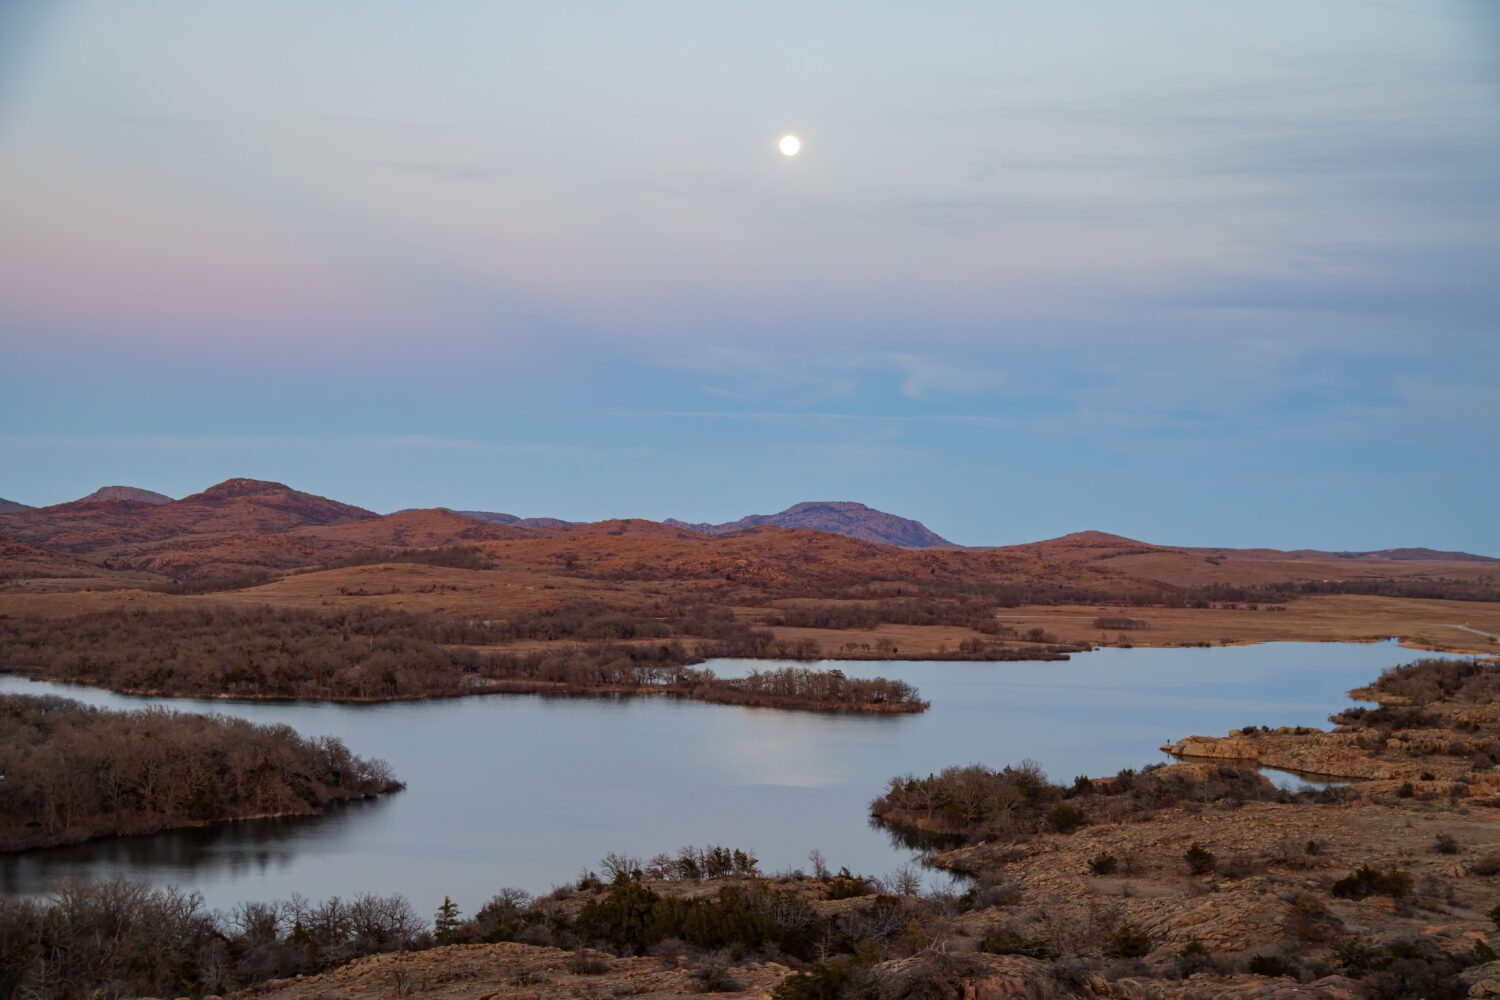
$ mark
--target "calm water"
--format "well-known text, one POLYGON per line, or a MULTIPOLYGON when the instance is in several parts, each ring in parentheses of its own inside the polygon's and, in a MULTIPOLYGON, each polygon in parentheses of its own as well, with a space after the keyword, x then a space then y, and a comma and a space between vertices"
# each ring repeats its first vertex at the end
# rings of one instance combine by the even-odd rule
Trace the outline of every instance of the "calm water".
MULTIPOLYGON (((201 891, 212 906, 226 907, 240 900, 348 895, 361 890, 403 893, 429 911, 448 893, 469 913, 503 885, 540 891, 568 880, 611 850, 647 855, 691 844, 717 843, 754 849, 766 870, 805 865, 809 850, 820 849, 833 865, 886 874, 913 857, 867 823, 867 805, 893 775, 974 762, 998 765, 1033 757, 1058 781, 1154 762, 1162 742, 1195 733, 1214 734, 1247 724, 1323 725, 1350 688, 1371 680, 1383 668, 1421 656, 1393 644, 1281 644, 1200 649, 1105 649, 1050 663, 898 662, 837 665, 853 674, 897 676, 917 685, 933 707, 918 717, 849 717, 708 705, 657 698, 613 701, 502 696, 365 706, 142 699, 0 676, 0 691, 57 693, 113 708, 153 704, 288 723, 303 733, 339 735, 356 753, 387 758, 409 789, 381 800, 339 808, 320 818, 251 822, 0 857, 0 892, 40 893, 69 878, 124 875, 201 891)), ((710 665, 725 675, 766 664, 721 661, 710 665)))

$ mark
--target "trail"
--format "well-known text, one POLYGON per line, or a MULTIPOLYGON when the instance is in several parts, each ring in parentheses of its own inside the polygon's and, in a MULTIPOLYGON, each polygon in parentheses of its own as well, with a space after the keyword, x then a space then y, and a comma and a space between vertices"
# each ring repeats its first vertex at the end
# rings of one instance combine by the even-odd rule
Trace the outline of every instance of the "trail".
POLYGON ((1449 627, 1468 632, 1481 636, 1493 643, 1500 643, 1500 636, 1464 625, 1450 624, 1449 627))

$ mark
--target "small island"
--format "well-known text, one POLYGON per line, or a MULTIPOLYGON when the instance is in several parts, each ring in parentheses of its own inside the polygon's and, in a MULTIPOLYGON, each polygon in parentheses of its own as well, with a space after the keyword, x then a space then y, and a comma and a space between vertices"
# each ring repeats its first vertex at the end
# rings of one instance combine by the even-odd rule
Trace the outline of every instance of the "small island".
POLYGON ((65 698, 0 694, 0 850, 11 851, 73 843, 99 837, 140 834, 242 819, 317 815, 330 803, 386 794, 403 788, 383 761, 357 757, 337 738, 304 738, 287 725, 261 725, 223 716, 179 713, 156 709, 114 711, 90 707, 65 698))

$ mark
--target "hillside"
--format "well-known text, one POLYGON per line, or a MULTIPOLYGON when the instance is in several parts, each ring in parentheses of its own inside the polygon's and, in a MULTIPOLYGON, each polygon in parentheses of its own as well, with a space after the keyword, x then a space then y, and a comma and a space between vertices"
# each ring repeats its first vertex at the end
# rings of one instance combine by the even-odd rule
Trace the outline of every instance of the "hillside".
MULTIPOLYGON (((51 551, 23 542, 0 536, 0 582, 23 579, 88 580, 93 583, 113 575, 109 570, 76 557, 51 551)), ((138 578, 120 582, 139 586, 143 581, 138 578)))
POLYGON ((450 510, 435 508, 431 509, 413 509, 382 517, 295 529, 299 534, 375 547, 398 548, 431 548, 467 542, 512 540, 533 537, 526 529, 499 523, 486 523, 450 510))
POLYGON ((28 505, 13 501, 4 498, 0 498, 0 514, 16 512, 34 509, 28 505))
POLYGON ((952 544, 917 521, 879 511, 857 502, 834 501, 799 503, 779 513, 766 515, 748 515, 736 521, 721 524, 691 523, 669 518, 663 523, 710 536, 720 536, 765 526, 819 531, 842 535, 864 541, 910 548, 927 548, 948 546, 952 544))

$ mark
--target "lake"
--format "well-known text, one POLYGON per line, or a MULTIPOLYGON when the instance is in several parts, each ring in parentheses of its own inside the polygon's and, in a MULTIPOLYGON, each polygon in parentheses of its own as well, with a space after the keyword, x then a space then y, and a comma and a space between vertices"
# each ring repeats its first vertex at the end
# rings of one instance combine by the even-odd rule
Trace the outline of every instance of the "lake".
MULTIPOLYGON (((1430 655, 1385 644, 1289 643, 1186 649, 1103 649, 1045 663, 914 662, 824 663, 856 675, 898 677, 916 685, 932 707, 920 716, 846 716, 721 706, 655 697, 614 700, 499 695, 373 705, 142 699, 0 675, 0 691, 62 694, 96 705, 137 708, 152 704, 290 724, 305 735, 338 735, 358 754, 388 759, 407 790, 378 800, 331 809, 324 817, 226 824, 217 828, 109 840, 0 857, 0 893, 39 894, 70 878, 125 876, 200 891, 212 907, 242 901, 400 891, 425 913, 449 895, 469 914, 503 885, 539 892, 572 879, 611 850, 642 856, 710 842, 754 850, 766 871, 805 865, 811 849, 857 872, 885 875, 914 857, 867 821, 867 806, 893 776, 976 762, 997 766, 1031 757, 1058 782, 1163 760, 1160 744, 1189 734, 1219 734, 1249 724, 1325 726, 1328 714, 1348 703, 1345 693, 1395 664, 1430 655)), ((727 675, 772 664, 718 660, 708 666, 727 675)))

